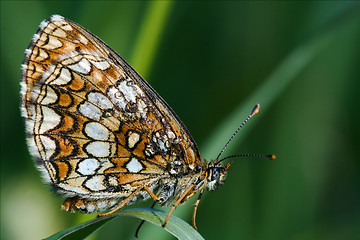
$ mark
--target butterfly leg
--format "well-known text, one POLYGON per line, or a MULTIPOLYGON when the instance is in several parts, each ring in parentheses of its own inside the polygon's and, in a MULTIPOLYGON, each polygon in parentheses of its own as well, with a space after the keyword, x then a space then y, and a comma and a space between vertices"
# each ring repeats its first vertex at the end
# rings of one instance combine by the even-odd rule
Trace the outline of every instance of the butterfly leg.
POLYGON ((192 219, 194 229, 197 230, 196 223, 196 216, 197 208, 200 202, 204 189, 205 188, 203 188, 200 193, 197 200, 196 201, 194 205, 194 209, 192 219))
POLYGON ((142 190, 145 189, 154 200, 159 201, 159 199, 148 187, 144 185, 145 186, 140 187, 133 192, 117 206, 117 207, 110 211, 102 214, 99 214, 98 217, 100 217, 110 215, 112 214, 126 205, 126 203, 130 201, 134 196, 142 190))
POLYGON ((193 190, 196 185, 194 184, 193 184, 189 186, 186 190, 179 198, 174 204, 170 211, 169 212, 162 226, 163 227, 165 227, 172 213, 178 204, 193 190))
POLYGON ((160 201, 160 199, 148 188, 145 184, 144 188, 155 201, 160 201))

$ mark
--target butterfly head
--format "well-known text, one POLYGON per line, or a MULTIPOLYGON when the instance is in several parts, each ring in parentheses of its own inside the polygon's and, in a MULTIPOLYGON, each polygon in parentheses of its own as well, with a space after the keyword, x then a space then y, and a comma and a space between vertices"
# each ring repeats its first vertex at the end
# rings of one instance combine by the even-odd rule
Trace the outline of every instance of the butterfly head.
POLYGON ((222 165, 221 162, 229 158, 235 157, 239 155, 236 155, 232 156, 221 159, 220 158, 220 157, 227 147, 228 145, 232 140, 241 128, 246 124, 249 119, 257 113, 259 112, 260 105, 258 104, 257 103, 251 112, 248 116, 241 124, 234 133, 225 145, 218 155, 216 159, 210 162, 207 169, 207 182, 206 187, 208 191, 212 192, 217 190, 219 186, 223 183, 226 177, 228 167, 229 168, 231 164, 232 163, 230 163, 226 165, 222 165))
POLYGON ((207 170, 207 178, 206 189, 211 192, 217 191, 217 190, 221 184, 222 185, 226 177, 227 171, 231 164, 231 163, 224 165, 220 164, 217 160, 214 160, 209 163, 207 170))

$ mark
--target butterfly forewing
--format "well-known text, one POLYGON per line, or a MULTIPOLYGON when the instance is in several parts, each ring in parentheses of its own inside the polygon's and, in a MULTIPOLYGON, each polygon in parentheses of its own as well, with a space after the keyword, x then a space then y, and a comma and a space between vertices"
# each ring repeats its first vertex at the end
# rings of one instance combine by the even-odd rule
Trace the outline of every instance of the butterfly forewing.
MULTIPOLYGON (((182 174, 202 164, 199 153, 194 141, 184 125, 161 97, 119 55, 98 38, 79 25, 60 16, 56 15, 42 22, 25 54, 22 77, 22 113, 26 120, 26 127, 30 152, 36 159, 37 166, 43 173, 44 178, 58 191, 69 197, 77 197, 87 200, 127 198, 138 186, 145 185, 152 189, 157 188, 160 181, 169 178, 171 174, 182 174)), ((114 205, 117 200, 113 200, 110 205, 114 205)), ((92 209, 86 209, 89 213, 92 209)), ((110 206, 105 206, 102 210, 110 206)))

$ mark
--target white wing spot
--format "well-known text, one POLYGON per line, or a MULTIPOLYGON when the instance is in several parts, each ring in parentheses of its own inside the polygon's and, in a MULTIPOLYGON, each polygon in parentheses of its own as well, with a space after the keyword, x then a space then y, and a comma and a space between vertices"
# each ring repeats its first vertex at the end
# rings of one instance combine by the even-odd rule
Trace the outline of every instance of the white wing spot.
POLYGON ((175 135, 171 130, 168 130, 167 133, 169 138, 171 139, 175 139, 176 136, 175 135))
POLYGON ((44 147, 44 149, 43 150, 45 155, 43 160, 49 160, 50 158, 54 153, 56 149, 56 145, 54 141, 55 140, 53 140, 46 136, 40 135, 40 139, 41 143, 44 147))
POLYGON ((75 183, 68 183, 70 182, 60 183, 58 185, 59 187, 68 192, 72 192, 80 194, 88 194, 88 191, 83 190, 81 186, 81 182, 76 182, 75 180, 75 183), (77 186, 79 187, 76 187, 77 186))
POLYGON ((123 81, 119 84, 118 88, 128 102, 134 103, 136 102, 136 98, 138 95, 142 95, 142 91, 140 89, 137 85, 131 84, 132 80, 128 80, 130 81, 123 81))
POLYGON ((95 170, 100 166, 100 164, 96 159, 92 158, 89 158, 82 161, 78 164, 78 172, 83 175, 91 175, 95 174, 95 170))
POLYGON ((119 183, 118 182, 117 177, 113 176, 109 176, 108 181, 109 184, 113 186, 118 186, 119 183))
POLYGON ((83 74, 89 74, 91 70, 91 66, 88 60, 84 58, 78 62, 74 64, 70 65, 68 65, 68 69, 69 68, 74 71, 83 74))
POLYGON ((48 67, 43 73, 40 80, 42 82, 48 83, 52 81, 52 77, 53 78, 57 75, 55 74, 54 73, 56 68, 55 65, 49 65, 48 67))
POLYGON ((140 139, 140 135, 136 132, 134 132, 130 134, 128 138, 128 146, 129 148, 133 148, 138 142, 140 139))
POLYGON ((53 109, 44 106, 42 107, 41 108, 42 112, 43 120, 40 127, 39 133, 42 134, 47 131, 56 127, 61 121, 61 116, 56 113, 53 109))
POLYGON ((57 28, 52 34, 55 36, 65 38, 67 36, 66 32, 59 28, 57 28))
POLYGON ((79 106, 79 112, 84 116, 89 118, 93 120, 100 120, 101 114, 101 113, 100 109, 92 104, 93 103, 87 102, 85 102, 79 106))
POLYGON ((127 164, 126 167, 129 172, 136 173, 140 172, 143 168, 141 164, 136 158, 132 158, 127 164))
POLYGON ((106 61, 94 61, 90 60, 90 61, 94 66, 100 70, 105 70, 110 67, 110 64, 106 61))
POLYGON ((90 92, 88 96, 88 100, 93 103, 97 106, 102 109, 112 109, 113 107, 113 105, 109 99, 103 94, 98 92, 90 92))
POLYGON ((44 105, 52 104, 56 102, 58 98, 58 97, 54 90, 50 86, 46 86, 46 93, 45 97, 41 100, 41 103, 44 105))
POLYGON ((50 35, 51 36, 48 36, 49 39, 48 44, 47 44, 42 47, 49 49, 56 49, 62 47, 63 44, 62 43, 59 39, 55 37, 50 35))
POLYGON ((153 156, 155 153, 151 146, 149 145, 147 145, 145 149, 145 155, 149 157, 153 156))
POLYGON ((42 49, 38 49, 38 54, 35 59, 37 60, 35 61, 43 61, 45 59, 49 58, 49 56, 47 52, 42 49))
POLYGON ((82 44, 86 45, 88 42, 87 37, 86 39, 83 35, 79 34, 79 39, 82 44))
POLYGON ((146 118, 147 110, 148 112, 147 106, 143 100, 141 99, 138 100, 137 108, 137 112, 139 116, 139 117, 146 118))
POLYGON ((111 86, 108 91, 107 94, 111 100, 120 110, 125 111, 127 104, 126 100, 125 99, 121 94, 117 88, 113 86, 111 86))
POLYGON ((157 131, 153 137, 153 142, 158 146, 161 151, 166 152, 168 151, 169 144, 168 137, 164 134, 165 135, 160 135, 159 131, 158 133, 157 131))
POLYGON ((102 175, 96 175, 85 182, 85 186, 90 189, 90 190, 95 191, 105 190, 107 188, 104 185, 103 180, 104 182, 104 176, 102 175))
POLYGON ((109 137, 110 133, 108 129, 104 126, 99 123, 95 122, 90 122, 85 125, 85 129, 84 130, 87 136, 93 139, 98 140, 107 140, 109 137))
POLYGON ((72 79, 70 71, 66 68, 62 68, 59 75, 58 76, 55 80, 50 83, 50 84, 55 85, 64 85, 68 84, 71 80, 72 79))
POLYGON ((96 141, 89 143, 86 147, 86 151, 90 154, 96 157, 108 157, 110 154, 110 144, 107 142, 96 141))

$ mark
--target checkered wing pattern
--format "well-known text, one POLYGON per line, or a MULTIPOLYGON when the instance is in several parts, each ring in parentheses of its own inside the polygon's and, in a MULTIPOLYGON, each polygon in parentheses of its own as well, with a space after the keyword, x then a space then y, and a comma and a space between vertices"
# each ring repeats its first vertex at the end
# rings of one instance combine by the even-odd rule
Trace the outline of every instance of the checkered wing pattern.
POLYGON ((79 25, 58 15, 55 15, 42 22, 29 47, 25 52, 25 58, 22 68, 22 97, 21 110, 26 122, 27 139, 31 154, 35 157, 37 166, 54 189, 70 198, 79 198, 89 202, 96 201, 95 205, 86 204, 81 207, 85 212, 101 211, 116 205, 120 199, 128 197, 137 187, 145 185, 155 191, 159 182, 168 179, 173 175, 180 175, 202 164, 198 150, 194 141, 184 125, 166 103, 130 65, 101 40, 79 25))

